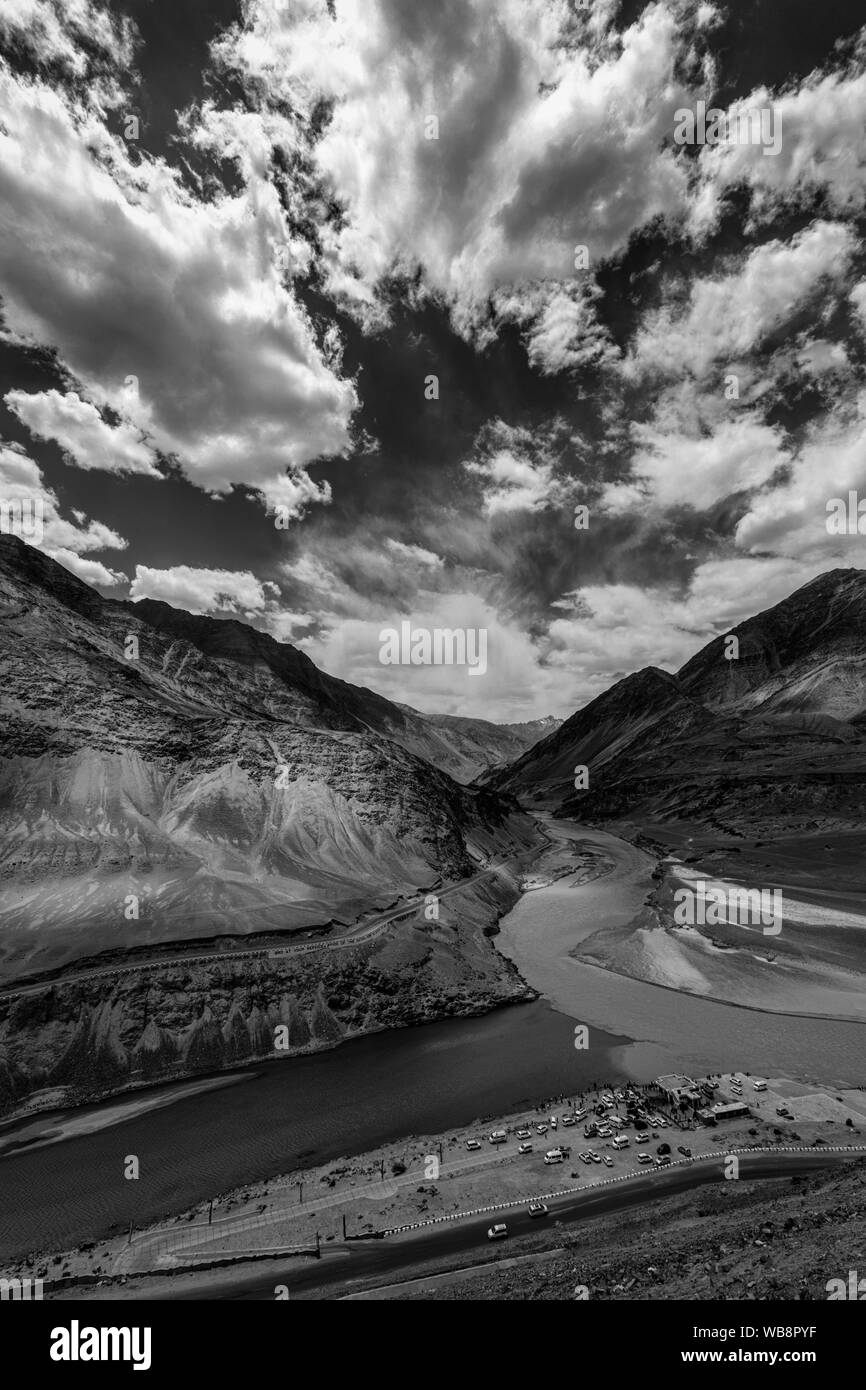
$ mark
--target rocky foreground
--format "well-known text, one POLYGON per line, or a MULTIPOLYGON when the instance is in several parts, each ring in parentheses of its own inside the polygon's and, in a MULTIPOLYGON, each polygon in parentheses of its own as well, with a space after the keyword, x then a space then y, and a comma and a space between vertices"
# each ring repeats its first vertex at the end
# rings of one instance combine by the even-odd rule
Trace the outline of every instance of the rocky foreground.
POLYGON ((389 1297, 441 1301, 462 1300, 571 1301, 578 1297, 593 1300, 827 1300, 829 1280, 848 1280, 850 1270, 862 1269, 866 1219, 866 1167, 854 1162, 839 1172, 775 1181, 725 1183, 584 1224, 573 1234, 564 1229, 553 1254, 539 1260, 527 1259, 501 1270, 494 1267, 425 1285, 424 1290, 391 1291, 389 1297))

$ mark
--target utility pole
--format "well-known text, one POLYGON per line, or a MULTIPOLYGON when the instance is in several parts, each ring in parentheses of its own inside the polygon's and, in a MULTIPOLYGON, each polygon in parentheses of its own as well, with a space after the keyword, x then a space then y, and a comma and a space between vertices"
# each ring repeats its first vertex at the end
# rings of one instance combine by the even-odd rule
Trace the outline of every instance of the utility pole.
POLYGON ((213 1219, 213 1200, 211 1200, 209 1206, 208 1225, 211 1226, 213 1219))
POLYGON ((298 1181, 296 1184, 299 1190, 299 1204, 303 1204, 303 1181, 298 1181))
POLYGON ((342 1218, 343 1239, 345 1241, 347 1237, 346 1224, 346 1217, 343 1213, 342 1218))
POLYGON ((316 1257, 320 1259, 321 1258, 320 1241, 320 1234, 318 1230, 316 1232, 316 1257))
POLYGON ((384 1184, 385 1178, 385 1162, 383 1158, 380 1162, 380 1166, 381 1180, 384 1184))

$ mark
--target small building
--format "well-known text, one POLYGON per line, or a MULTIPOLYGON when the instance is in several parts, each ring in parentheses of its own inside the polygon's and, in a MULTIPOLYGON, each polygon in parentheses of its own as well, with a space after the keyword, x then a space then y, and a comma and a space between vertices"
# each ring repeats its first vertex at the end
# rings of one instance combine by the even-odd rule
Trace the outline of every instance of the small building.
POLYGON ((719 1103, 709 1108, 701 1109, 697 1115, 704 1123, 713 1124, 720 1120, 728 1119, 743 1118, 750 1116, 751 1112, 749 1106, 742 1102, 719 1103))
POLYGON ((682 1100, 695 1101, 701 1098, 697 1085, 692 1079, 684 1075, 676 1074, 668 1074, 656 1078, 656 1084, 671 1104, 678 1104, 682 1100))

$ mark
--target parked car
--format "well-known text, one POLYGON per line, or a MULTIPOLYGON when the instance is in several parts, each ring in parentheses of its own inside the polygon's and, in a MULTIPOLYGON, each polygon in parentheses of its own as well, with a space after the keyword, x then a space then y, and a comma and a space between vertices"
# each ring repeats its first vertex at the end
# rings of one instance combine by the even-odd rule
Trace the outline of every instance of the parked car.
POLYGON ((678 1148, 678 1152, 689 1158, 692 1156, 692 1152, 690 1148, 680 1145, 678 1148))
POLYGON ((548 1207, 543 1203, 533 1203, 528 1208, 528 1215, 533 1218, 538 1218, 546 1216, 548 1213, 548 1207))
POLYGON ((581 1160, 586 1164, 591 1164, 592 1160, 591 1156, 587 1153, 581 1153, 579 1156, 581 1160))
POLYGON ((521 1129, 516 1132, 516 1138, 520 1140, 525 1140, 531 1138, 531 1131, 528 1129, 521 1129))
POLYGON ((644 1152, 638 1155, 638 1162, 641 1164, 651 1164, 653 1160, 650 1154, 644 1152))
POLYGON ((536 1131, 539 1135, 543 1135, 547 1133, 549 1127, 546 1123, 541 1123, 536 1126, 536 1131))
POLYGON ((604 1164, 608 1167, 614 1167, 613 1161, 608 1155, 604 1155, 603 1160, 604 1164))
POLYGON ((650 1136, 645 1133, 641 1133, 635 1135, 635 1144, 644 1144, 650 1142, 650 1136))
POLYGON ((574 1126, 576 1122, 575 1116, 564 1116, 562 1122, 563 1126, 566 1127, 574 1126))
POLYGON ((475 1139, 468 1139, 466 1142, 466 1149, 472 1151, 481 1149, 481 1145, 479 1141, 475 1139))
POLYGON ((593 1163, 597 1164, 601 1164, 602 1160, 601 1156, 593 1152, 590 1156, 593 1163))
POLYGON ((533 1144, 525 1142, 519 1145, 518 1154, 522 1155, 533 1152, 533 1144))
POLYGON ((493 1145, 496 1145, 507 1142, 507 1133, 503 1130, 492 1131, 488 1138, 488 1142, 493 1145))
POLYGON ((503 1223, 499 1223, 488 1228, 487 1235, 488 1240, 494 1240, 506 1238, 508 1234, 507 1225, 503 1223))

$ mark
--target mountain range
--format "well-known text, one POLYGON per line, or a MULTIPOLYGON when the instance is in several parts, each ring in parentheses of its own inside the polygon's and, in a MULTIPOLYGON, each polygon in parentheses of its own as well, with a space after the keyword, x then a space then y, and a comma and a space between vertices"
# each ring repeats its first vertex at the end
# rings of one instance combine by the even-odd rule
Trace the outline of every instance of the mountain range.
POLYGON ((485 784, 569 817, 649 823, 695 821, 740 835, 860 829, 866 809, 866 572, 841 568, 823 574, 776 605, 713 639, 674 675, 650 666, 619 681, 504 768, 483 774, 485 784))

